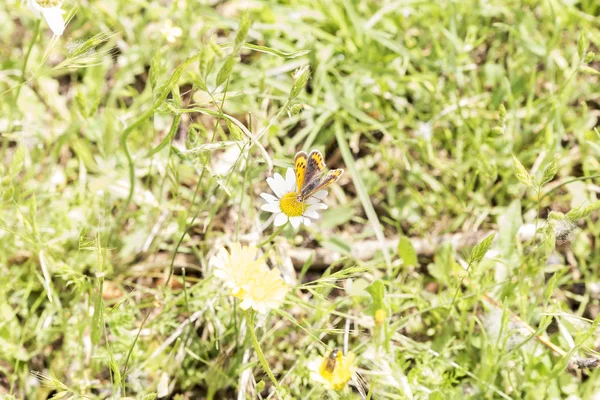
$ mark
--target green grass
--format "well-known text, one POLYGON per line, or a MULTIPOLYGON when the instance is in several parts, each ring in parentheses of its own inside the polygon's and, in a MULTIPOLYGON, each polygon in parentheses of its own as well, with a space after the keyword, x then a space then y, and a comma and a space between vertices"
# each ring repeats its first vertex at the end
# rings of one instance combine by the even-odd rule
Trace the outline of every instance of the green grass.
POLYGON ((38 22, 20 1, 8 0, 0 11, 0 127, 1 137, 0 228, 0 395, 17 398, 77 397, 96 398, 153 398, 158 394, 206 399, 269 398, 396 399, 593 399, 600 395, 599 370, 594 367, 600 344, 597 326, 600 304, 600 224, 596 210, 600 164, 600 55, 600 5, 596 0, 492 1, 295 0, 279 1, 64 1, 69 23, 63 37, 53 39, 45 21, 38 22), (282 307, 255 321, 257 341, 281 389, 277 391, 260 362, 245 314, 212 273, 208 261, 224 243, 262 243, 272 232, 259 193, 269 191, 265 179, 291 165, 297 150, 321 149, 328 167, 347 170, 326 200, 329 207, 311 227, 287 228, 262 248, 270 267, 280 269, 292 288, 282 307), (327 391, 310 377, 309 362, 334 347, 356 353, 357 381, 340 393, 327 391), (166 18, 183 33, 167 42, 166 18), (387 311, 383 325, 373 322, 378 308, 387 311), (295 72, 309 65, 310 77, 295 72))

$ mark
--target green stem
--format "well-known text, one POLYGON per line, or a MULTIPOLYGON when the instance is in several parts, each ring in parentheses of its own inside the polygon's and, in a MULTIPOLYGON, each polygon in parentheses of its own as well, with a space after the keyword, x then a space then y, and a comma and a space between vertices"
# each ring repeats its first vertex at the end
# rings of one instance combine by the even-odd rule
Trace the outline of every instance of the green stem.
POLYGON ((267 239, 260 243, 255 247, 260 248, 262 247, 268 243, 275 237, 281 233, 287 224, 287 223, 281 226, 270 235, 267 239))
POLYGON ((133 159, 127 145, 127 140, 130 134, 147 120, 152 117, 158 107, 157 105, 154 105, 143 114, 131 125, 126 128, 121 137, 121 146, 126 156, 128 163, 129 181, 130 185, 127 199, 118 216, 111 232, 108 238, 108 243, 110 243, 115 230, 119 228, 122 220, 127 211, 132 199, 135 187, 135 168, 133 159))
POLYGON ((22 85, 26 82, 25 76, 28 63, 33 47, 37 41, 39 35, 41 23, 41 19, 38 19, 32 39, 30 43, 22 66, 21 73, 21 84, 17 87, 15 95, 14 102, 15 106, 17 105, 18 97, 19 97, 22 85))
MULTIPOLYGON (((10 116, 8 122, 8 126, 6 132, 9 133, 12 131, 13 123, 13 112, 18 110, 18 100, 22 86, 26 83, 27 80, 25 76, 28 64, 32 50, 34 46, 38 39, 40 31, 41 23, 41 19, 38 19, 36 24, 34 33, 26 53, 25 58, 22 65, 21 72, 21 80, 16 90, 13 100, 13 106, 10 110, 10 116)), ((8 134, 4 138, 2 145, 2 156, 4 159, 4 154, 5 150, 8 146, 8 134)))
POLYGON ((275 386, 277 392, 278 390, 279 392, 280 386, 268 364, 260 346, 260 344, 256 336, 254 321, 254 313, 250 310, 246 311, 248 325, 253 345, 255 349, 256 353, 263 368, 275 386))
POLYGON ((541 195, 540 201, 555 190, 571 183, 583 180, 591 179, 600 178, 600 174, 595 174, 597 175, 586 176, 577 178, 567 181, 563 182, 560 184, 554 187, 547 192, 542 196, 541 195))

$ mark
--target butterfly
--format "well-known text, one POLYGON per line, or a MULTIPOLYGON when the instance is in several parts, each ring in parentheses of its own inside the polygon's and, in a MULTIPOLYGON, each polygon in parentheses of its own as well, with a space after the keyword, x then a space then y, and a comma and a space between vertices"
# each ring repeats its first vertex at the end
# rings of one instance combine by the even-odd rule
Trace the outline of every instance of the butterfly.
POLYGON ((335 182, 340 178, 344 171, 343 169, 339 169, 331 170, 322 176, 325 166, 323 155, 317 150, 312 150, 309 155, 303 151, 298 152, 295 157, 295 173, 298 198, 298 201, 302 202, 309 198, 317 192, 335 182))

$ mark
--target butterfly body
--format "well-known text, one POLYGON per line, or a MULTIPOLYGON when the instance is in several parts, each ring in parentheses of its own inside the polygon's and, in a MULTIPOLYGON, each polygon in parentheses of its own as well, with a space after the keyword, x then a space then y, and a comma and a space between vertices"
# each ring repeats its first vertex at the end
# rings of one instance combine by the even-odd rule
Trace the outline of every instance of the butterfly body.
POLYGON ((322 175, 325 168, 324 158, 318 150, 312 150, 309 155, 303 151, 298 152, 295 157, 296 192, 298 201, 303 202, 320 190, 321 190, 338 180, 345 170, 341 169, 330 170, 326 174, 322 175))

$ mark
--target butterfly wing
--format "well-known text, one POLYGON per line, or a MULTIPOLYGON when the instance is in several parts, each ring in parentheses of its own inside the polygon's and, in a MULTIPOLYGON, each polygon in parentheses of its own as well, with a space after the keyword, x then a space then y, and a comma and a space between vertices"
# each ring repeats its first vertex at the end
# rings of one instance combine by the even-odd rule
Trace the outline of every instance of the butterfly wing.
POLYGON ((317 179, 325 168, 324 160, 322 154, 317 150, 312 150, 308 156, 306 172, 303 184, 303 186, 299 188, 302 192, 308 186, 314 182, 319 180, 317 179))
POLYGON ((301 151, 296 154, 295 159, 295 172, 297 188, 297 192, 300 192, 304 183, 306 173, 308 156, 306 152, 301 151))
POLYGON ((306 184, 301 191, 301 195, 304 199, 308 199, 310 197, 318 191, 323 189, 331 184, 335 182, 340 178, 344 171, 343 169, 336 169, 330 171, 326 174, 320 179, 316 179, 306 184))

